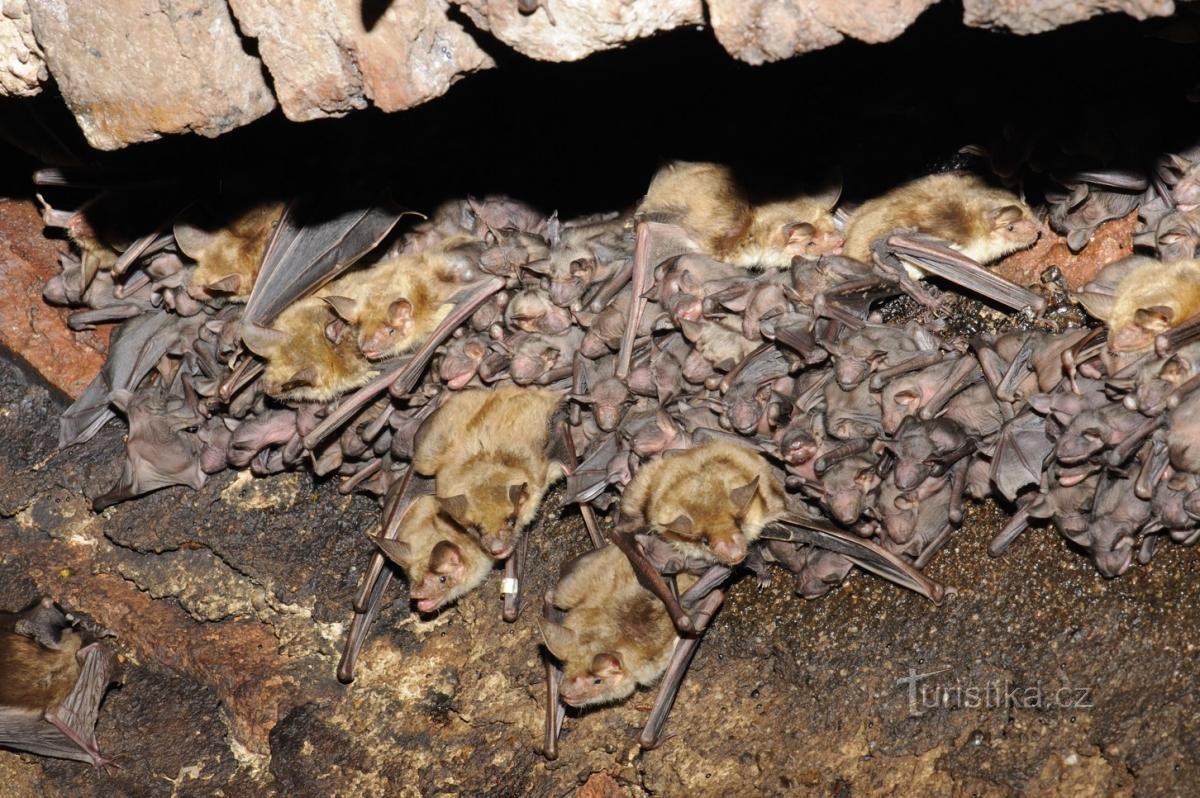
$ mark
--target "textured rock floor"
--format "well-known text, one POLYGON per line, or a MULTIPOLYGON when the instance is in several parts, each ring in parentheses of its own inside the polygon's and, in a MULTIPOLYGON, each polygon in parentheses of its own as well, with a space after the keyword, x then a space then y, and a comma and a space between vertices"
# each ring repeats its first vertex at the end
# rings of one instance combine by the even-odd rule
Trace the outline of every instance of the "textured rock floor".
MULTIPOLYGON (((1200 582, 1195 551, 1165 545, 1152 565, 1107 582, 1048 529, 1028 533, 1003 560, 990 560, 984 546, 999 517, 993 508, 975 507, 958 539, 931 564, 931 573, 960 591, 940 609, 861 573, 825 599, 807 602, 792 596, 786 573, 761 590, 750 579, 739 583, 697 657, 659 749, 639 754, 632 743, 652 696, 567 719, 560 760, 548 764, 539 753, 544 685, 530 607, 513 626, 499 621, 497 581, 431 620, 410 615, 397 589, 364 655, 357 683, 343 688, 333 676, 349 599, 368 552, 363 536, 377 515, 373 504, 297 474, 262 480, 223 474, 197 493, 175 488, 94 516, 85 498, 106 488, 116 475, 121 429, 111 424, 91 443, 66 452, 53 451, 60 401, 8 358, 0 363, 0 607, 11 610, 44 593, 115 631, 124 662, 124 685, 108 693, 97 729, 103 751, 121 767, 104 771, 0 751, 0 780, 6 795, 240 795, 271 791, 296 795, 570 794, 709 794, 751 789, 768 794, 1177 794, 1200 785, 1200 707, 1195 696, 1200 582), (905 676, 928 672, 911 703, 905 676)), ((559 517, 554 500, 534 534, 530 587, 538 596, 560 561, 586 545, 575 516, 559 517)))

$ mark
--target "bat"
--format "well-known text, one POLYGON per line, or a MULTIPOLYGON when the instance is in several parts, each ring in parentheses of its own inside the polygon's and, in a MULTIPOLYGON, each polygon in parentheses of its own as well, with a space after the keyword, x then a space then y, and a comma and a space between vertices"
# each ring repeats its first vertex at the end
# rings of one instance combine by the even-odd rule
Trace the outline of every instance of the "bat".
POLYGON ((224 299, 242 303, 248 299, 258 274, 267 244, 284 210, 283 202, 268 202, 249 206, 232 216, 214 220, 211 213, 195 212, 191 218, 176 220, 172 234, 180 251, 196 262, 187 287, 189 295, 198 300, 224 299))
POLYGON ((1108 349, 1114 353, 1143 351, 1154 345, 1160 335, 1168 346, 1161 348, 1164 355, 1186 341, 1192 327, 1183 323, 1200 313, 1200 261, 1183 261, 1168 264, 1142 256, 1131 256, 1105 267, 1095 280, 1084 286, 1078 298, 1090 313, 1106 323, 1109 330, 1108 349))
POLYGON ((94 731, 101 700, 113 678, 116 659, 112 651, 102 642, 87 643, 50 599, 44 599, 22 613, 0 615, 0 731, 0 745, 40 755, 86 762, 98 767, 106 764, 100 753, 94 731))

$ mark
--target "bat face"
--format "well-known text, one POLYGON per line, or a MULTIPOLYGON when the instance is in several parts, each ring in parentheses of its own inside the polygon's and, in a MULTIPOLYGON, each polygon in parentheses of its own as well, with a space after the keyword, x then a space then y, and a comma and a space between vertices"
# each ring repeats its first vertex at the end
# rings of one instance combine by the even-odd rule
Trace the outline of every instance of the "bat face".
POLYGON ((1177 326, 1200 311, 1200 261, 1184 261, 1168 264, 1140 257, 1134 268, 1122 277, 1116 288, 1106 321, 1110 330, 1108 346, 1113 353, 1141 351, 1153 345, 1156 336, 1177 326))
POLYGON ((442 511, 479 540, 484 550, 495 559, 505 559, 510 555, 530 512, 530 494, 528 478, 516 470, 502 465, 493 464, 489 467, 476 468, 472 475, 472 482, 467 492, 438 498, 442 511))
POLYGON ((560 689, 560 695, 564 703, 576 707, 581 707, 614 701, 626 697, 631 694, 635 685, 629 674, 622 665, 620 656, 613 652, 599 652, 592 657, 585 672, 575 672, 575 668, 564 669, 564 676, 560 689))
POLYGON ((248 297, 258 273, 269 238, 283 211, 283 203, 268 203, 252 207, 234 218, 226 226, 214 231, 208 231, 186 224, 177 224, 174 231, 179 246, 187 255, 198 262, 192 273, 188 290, 189 295, 198 300, 222 298, 243 303, 248 297))
POLYGON ((417 610, 424 613, 434 611, 454 601, 477 586, 492 568, 492 561, 472 544, 442 540, 436 544, 431 552, 426 573, 420 581, 410 587, 410 599, 415 602, 417 610))

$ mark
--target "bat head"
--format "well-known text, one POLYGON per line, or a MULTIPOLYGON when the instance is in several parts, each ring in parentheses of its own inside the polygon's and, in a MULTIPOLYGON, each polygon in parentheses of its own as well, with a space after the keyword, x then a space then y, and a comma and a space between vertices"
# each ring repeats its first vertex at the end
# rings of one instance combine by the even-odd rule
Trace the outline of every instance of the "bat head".
POLYGON ((563 667, 563 678, 560 688, 560 697, 567 705, 578 707, 600 704, 622 699, 631 694, 635 686, 635 680, 624 664, 620 651, 609 650, 595 651, 595 647, 583 644, 577 632, 565 626, 539 618, 539 627, 546 648, 553 657, 561 662, 563 667))
POLYGON ((447 540, 442 540, 435 545, 430 553, 428 565, 425 575, 419 582, 411 586, 409 593, 410 600, 414 602, 418 611, 424 613, 431 612, 452 601, 466 591, 460 588, 468 579, 473 570, 469 561, 470 553, 455 543, 447 540))
MULTIPOLYGON (((1193 210, 1186 212, 1177 211, 1165 215, 1159 222, 1155 237, 1155 247, 1160 258, 1165 262, 1171 262, 1192 259, 1200 242, 1200 215, 1193 210)), ((1200 194, 1200 185, 1196 190, 1200 194)))
POLYGON ((834 519, 840 523, 848 525, 856 522, 862 513, 866 497, 878 487, 880 481, 873 464, 866 458, 858 456, 840 460, 822 475, 822 485, 825 491, 824 501, 834 519))
POLYGON ((1176 310, 1171 304, 1157 304, 1146 307, 1138 307, 1134 312, 1132 320, 1118 325, 1110 331, 1108 345, 1111 352, 1133 352, 1147 349, 1152 346, 1157 335, 1171 328, 1176 320, 1176 310))
POLYGON ((460 390, 466 387, 477 373, 480 364, 488 352, 487 344, 475 337, 465 337, 452 340, 442 357, 439 366, 439 374, 450 390, 460 390))
POLYGON ((895 542, 901 544, 907 543, 914 535, 917 521, 918 501, 912 494, 895 490, 887 490, 888 486, 885 482, 885 494, 880 496, 880 504, 884 525, 889 537, 895 542))
POLYGON ((1185 212, 1200 206, 1200 170, 1194 166, 1185 172, 1171 190, 1171 197, 1176 207, 1185 212))
POLYGON ((817 441, 809 431, 800 426, 787 427, 779 441, 780 458, 788 465, 797 466, 809 462, 816 454, 819 448, 817 441))
POLYGON ((595 256, 585 251, 574 251, 568 254, 578 257, 561 257, 555 259, 554 272, 551 277, 549 292, 550 299, 556 305, 563 308, 569 307, 581 298, 583 294, 592 283, 599 269, 599 265, 595 256))
POLYGON ((381 309, 375 313, 363 316, 359 321, 358 346, 363 355, 370 359, 379 359, 395 353, 406 347, 412 335, 415 324, 413 304, 408 298, 400 297, 389 302, 381 309))
POLYGON ((740 564, 747 556, 749 541, 743 528, 753 501, 758 494, 760 478, 756 476, 748 482, 725 491, 707 492, 703 495, 680 497, 677 502, 665 502, 657 510, 654 526, 659 534, 670 540, 685 544, 698 545, 709 550, 717 561, 730 566, 740 564))
POLYGON ((473 473, 476 479, 467 492, 438 498, 442 511, 481 542, 482 549, 495 559, 505 559, 511 554, 523 526, 522 520, 531 498, 528 482, 525 478, 508 473, 506 469, 492 469, 484 468, 473 473))

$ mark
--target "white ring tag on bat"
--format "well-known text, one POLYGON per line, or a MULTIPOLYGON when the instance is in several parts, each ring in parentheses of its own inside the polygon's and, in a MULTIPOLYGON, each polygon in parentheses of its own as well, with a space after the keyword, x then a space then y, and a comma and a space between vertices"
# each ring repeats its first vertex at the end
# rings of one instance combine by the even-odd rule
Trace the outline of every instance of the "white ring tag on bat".
POLYGON ((516 595, 519 591, 519 580, 512 577, 504 577, 501 582, 500 591, 502 595, 516 595))

